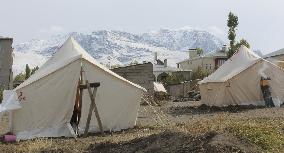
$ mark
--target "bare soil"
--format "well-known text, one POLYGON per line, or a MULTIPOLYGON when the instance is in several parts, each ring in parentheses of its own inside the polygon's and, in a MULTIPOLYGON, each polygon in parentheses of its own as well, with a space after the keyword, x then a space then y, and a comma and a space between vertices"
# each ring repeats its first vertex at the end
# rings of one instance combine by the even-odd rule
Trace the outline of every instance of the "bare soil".
MULTIPOLYGON (((10 144, 0 143, 0 152, 101 152, 105 153, 112 152, 116 153, 121 152, 127 153, 140 152, 192 152, 228 153, 235 152, 241 153, 244 152, 267 152, 252 142, 245 138, 240 137, 226 129, 232 125, 232 123, 239 121, 255 122, 268 121, 272 123, 277 122, 284 122, 284 108, 266 108, 250 106, 231 106, 219 108, 220 107, 210 107, 202 105, 198 102, 165 102, 160 106, 141 106, 137 122, 137 126, 135 128, 113 133, 108 133, 104 136, 100 136, 99 134, 91 135, 86 138, 44 138, 18 142, 10 144)), ((0 122, 0 134, 4 134, 7 127, 7 115, 4 122, 0 122)), ((284 150, 280 149, 272 152, 284 152, 284 150)))
POLYGON ((209 132, 204 134, 197 137, 193 137, 187 134, 180 132, 173 132, 168 130, 163 132, 156 134, 151 135, 147 137, 137 138, 127 142, 115 143, 107 142, 96 146, 92 146, 89 151, 98 152, 102 152, 100 153, 109 152, 117 153, 124 152, 128 153, 137 152, 143 152, 150 153, 155 152, 160 153, 169 152, 167 153, 177 152, 181 153, 182 152, 197 152, 195 153, 204 152, 216 153, 225 152, 258 152, 256 148, 246 144, 232 136, 227 134, 220 134, 213 132, 209 132))

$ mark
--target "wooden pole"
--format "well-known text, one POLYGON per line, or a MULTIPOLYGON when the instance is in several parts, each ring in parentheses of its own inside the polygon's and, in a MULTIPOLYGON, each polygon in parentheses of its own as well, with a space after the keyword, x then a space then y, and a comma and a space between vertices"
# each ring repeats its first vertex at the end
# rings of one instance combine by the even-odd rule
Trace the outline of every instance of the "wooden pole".
MULTIPOLYGON (((89 126, 92 114, 93 106, 93 97, 91 92, 89 90, 89 95, 91 93, 90 97, 91 99, 91 103, 89 108, 89 112, 88 115, 85 129, 83 137, 87 137, 88 132, 89 128, 89 126)), ((88 91, 90 87, 88 80, 86 80, 86 84, 88 91)))
POLYGON ((89 112, 87 120, 85 129, 84 134, 83 136, 86 137, 88 133, 90 122, 92 114, 93 109, 95 112, 96 117, 101 133, 103 134, 102 122, 101 121, 97 108, 95 103, 95 99, 97 88, 97 87, 94 88, 93 93, 92 93, 90 85, 88 81, 89 80, 86 80, 86 84, 89 94, 91 100, 90 109, 89 107, 89 112))
POLYGON ((93 92, 93 96, 94 98, 93 97, 94 101, 94 109, 93 107, 97 120, 97 121, 101 134, 104 135, 103 127, 102 124, 99 114, 96 103, 95 104, 95 100, 97 89, 98 88, 94 88, 93 92))
MULTIPOLYGON (((80 98, 79 99, 79 109, 78 122, 80 122, 81 117, 82 107, 83 93, 83 89, 80 88, 79 93, 80 98)), ((82 85, 83 83, 83 69, 81 65, 80 75, 79 84, 82 85)))

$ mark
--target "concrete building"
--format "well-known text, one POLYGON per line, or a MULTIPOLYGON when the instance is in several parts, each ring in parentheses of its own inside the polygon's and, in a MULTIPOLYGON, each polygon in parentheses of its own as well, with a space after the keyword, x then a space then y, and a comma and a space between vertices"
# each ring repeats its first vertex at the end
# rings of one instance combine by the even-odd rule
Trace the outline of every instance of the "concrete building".
POLYGON ((227 54, 228 50, 226 45, 224 45, 221 50, 216 51, 212 52, 202 55, 198 55, 196 49, 190 49, 189 52, 189 59, 187 59, 178 63, 177 62, 177 67, 183 69, 191 69, 192 71, 196 71, 198 68, 199 67, 208 72, 211 73, 213 72, 223 64, 227 59, 227 54))
POLYGON ((169 95, 171 95, 171 96, 176 98, 181 97, 185 97, 187 94, 191 89, 191 82, 185 82, 181 83, 169 85, 165 88, 167 89, 169 95))
POLYGON ((138 84, 146 89, 151 94, 153 94, 154 90, 154 86, 153 81, 154 83, 155 78, 153 74, 153 64, 150 62, 148 62, 148 63, 132 65, 123 67, 120 67, 112 69, 111 70, 121 76, 134 83, 138 84))
POLYGON ((161 60, 157 58, 157 54, 156 52, 154 56, 153 73, 155 77, 155 81, 157 81, 159 82, 165 78, 170 75, 182 75, 185 80, 190 80, 191 78, 191 69, 181 68, 172 67, 167 64, 167 59, 164 59, 164 61, 161 61, 161 60))
POLYGON ((5 89, 10 89, 12 88, 13 78, 12 67, 13 63, 13 59, 12 54, 13 50, 12 46, 13 40, 12 38, 0 38, 0 86, 1 86, 5 89))
POLYGON ((163 61, 157 58, 157 53, 155 53, 154 60, 154 62, 150 62, 141 64, 132 65, 110 69, 114 72, 132 82, 138 84, 148 90, 149 95, 154 95, 154 82, 160 82, 165 78, 170 75, 182 75, 186 81, 191 79, 191 70, 186 70, 178 68, 168 66, 167 63, 167 58, 163 61))

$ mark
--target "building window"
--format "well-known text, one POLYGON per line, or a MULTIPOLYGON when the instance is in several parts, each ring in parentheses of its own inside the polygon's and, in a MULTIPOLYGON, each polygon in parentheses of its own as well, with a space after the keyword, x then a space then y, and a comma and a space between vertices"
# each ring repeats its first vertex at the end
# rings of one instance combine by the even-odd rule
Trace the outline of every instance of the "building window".
POLYGON ((212 64, 205 64, 205 68, 206 70, 210 70, 213 69, 212 64))
POLYGON ((218 65, 217 66, 219 67, 224 64, 226 60, 224 59, 219 59, 218 61, 218 65))

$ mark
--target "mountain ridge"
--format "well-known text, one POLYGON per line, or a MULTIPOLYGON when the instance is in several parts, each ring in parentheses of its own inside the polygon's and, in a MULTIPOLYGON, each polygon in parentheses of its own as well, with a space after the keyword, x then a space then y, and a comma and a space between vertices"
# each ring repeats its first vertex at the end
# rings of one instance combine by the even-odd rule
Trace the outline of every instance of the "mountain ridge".
POLYGON ((115 30, 102 30, 94 31, 88 34, 76 32, 72 32, 67 34, 55 35, 45 40, 35 39, 22 43, 14 45, 15 51, 15 65, 13 69, 17 73, 24 68, 25 64, 30 64, 32 67, 40 65, 45 62, 68 37, 71 36, 78 41, 81 46, 98 61, 104 64, 110 63, 124 65, 129 63, 135 60, 139 62, 146 61, 153 61, 153 53, 158 52, 158 58, 164 59, 167 58, 170 66, 175 66, 177 62, 188 58, 188 54, 187 52, 188 48, 194 48, 198 47, 204 49, 205 53, 219 49, 224 44, 223 41, 207 31, 198 30, 191 28, 182 28, 180 29, 161 29, 157 31, 152 31, 147 33, 137 34, 115 30), (32 61, 24 59, 29 56, 32 56, 32 61))

